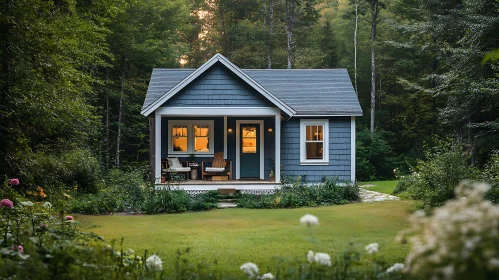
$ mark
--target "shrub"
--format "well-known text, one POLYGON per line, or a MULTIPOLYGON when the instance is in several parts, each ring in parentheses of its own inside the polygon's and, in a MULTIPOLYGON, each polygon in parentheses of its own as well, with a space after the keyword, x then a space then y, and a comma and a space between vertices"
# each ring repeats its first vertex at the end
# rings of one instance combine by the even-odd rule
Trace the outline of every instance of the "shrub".
POLYGON ((106 185, 99 190, 96 194, 80 193, 75 193, 74 198, 71 202, 69 211, 73 213, 90 214, 106 214, 116 212, 124 212, 129 213, 140 212, 145 195, 145 188, 146 183, 142 180, 142 175, 140 171, 124 172, 117 170, 111 170, 105 181, 106 185))
POLYGON ((294 183, 282 183, 281 189, 272 194, 255 195, 251 194, 245 194, 239 195, 237 201, 238 207, 247 208, 283 208, 312 207, 322 205, 344 204, 350 201, 359 201, 359 191, 357 185, 348 185, 342 186, 335 180, 329 179, 325 179, 322 183, 310 185, 306 184, 299 177, 294 183))
POLYGON ((457 142, 440 142, 438 147, 425 151, 426 161, 419 161, 415 171, 410 175, 402 177, 398 185, 395 190, 395 193, 405 193, 409 198, 423 201, 424 207, 429 208, 437 207, 442 205, 448 200, 454 198, 454 188, 462 179, 471 179, 475 171, 467 163, 468 158, 464 153, 461 145, 457 142))

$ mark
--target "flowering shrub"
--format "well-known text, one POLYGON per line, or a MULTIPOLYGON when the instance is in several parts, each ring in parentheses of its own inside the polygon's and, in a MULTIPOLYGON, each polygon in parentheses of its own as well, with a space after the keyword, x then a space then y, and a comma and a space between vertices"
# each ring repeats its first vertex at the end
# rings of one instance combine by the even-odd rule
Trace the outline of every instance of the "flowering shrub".
POLYGON ((406 259, 406 271, 421 278, 442 279, 499 279, 499 206, 493 204, 489 201, 483 199, 484 194, 489 188, 488 184, 471 184, 464 182, 456 189, 456 199, 448 202, 441 208, 436 209, 433 216, 428 217, 421 211, 416 212, 411 218, 412 227, 401 234, 400 239, 408 238, 414 246, 406 259))

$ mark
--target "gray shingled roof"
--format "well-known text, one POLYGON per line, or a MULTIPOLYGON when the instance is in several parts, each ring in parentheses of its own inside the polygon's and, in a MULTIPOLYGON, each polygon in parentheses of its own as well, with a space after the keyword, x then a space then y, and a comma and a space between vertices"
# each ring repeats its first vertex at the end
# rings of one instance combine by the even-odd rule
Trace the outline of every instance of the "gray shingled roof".
MULTIPOLYGON (((268 91, 285 103, 294 110, 296 111, 296 115, 362 115, 362 110, 352 85, 350 78, 346 69, 267 69, 263 70, 247 69, 241 69, 248 75, 268 91)), ((172 88, 196 69, 153 69, 152 75, 143 108, 145 108, 172 88)))

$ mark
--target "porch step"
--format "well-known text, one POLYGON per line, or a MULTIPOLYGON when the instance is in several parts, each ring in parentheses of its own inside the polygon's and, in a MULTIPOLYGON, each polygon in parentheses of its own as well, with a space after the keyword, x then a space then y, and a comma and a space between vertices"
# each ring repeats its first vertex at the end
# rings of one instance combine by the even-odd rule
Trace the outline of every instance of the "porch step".
POLYGON ((218 208, 233 208, 237 207, 236 200, 237 199, 219 199, 217 204, 218 208))
POLYGON ((218 203, 234 203, 238 200, 234 199, 220 199, 219 198, 218 203))

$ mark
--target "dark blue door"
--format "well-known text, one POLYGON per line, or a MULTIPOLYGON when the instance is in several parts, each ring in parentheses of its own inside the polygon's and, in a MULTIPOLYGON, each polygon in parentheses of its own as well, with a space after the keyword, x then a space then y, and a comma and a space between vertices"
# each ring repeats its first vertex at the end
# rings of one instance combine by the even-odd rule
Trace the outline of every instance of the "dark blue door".
POLYGON ((240 145, 241 149, 240 154, 240 178, 260 178, 260 149, 259 128, 259 124, 242 124, 240 129, 241 135, 240 137, 241 141, 240 145))

